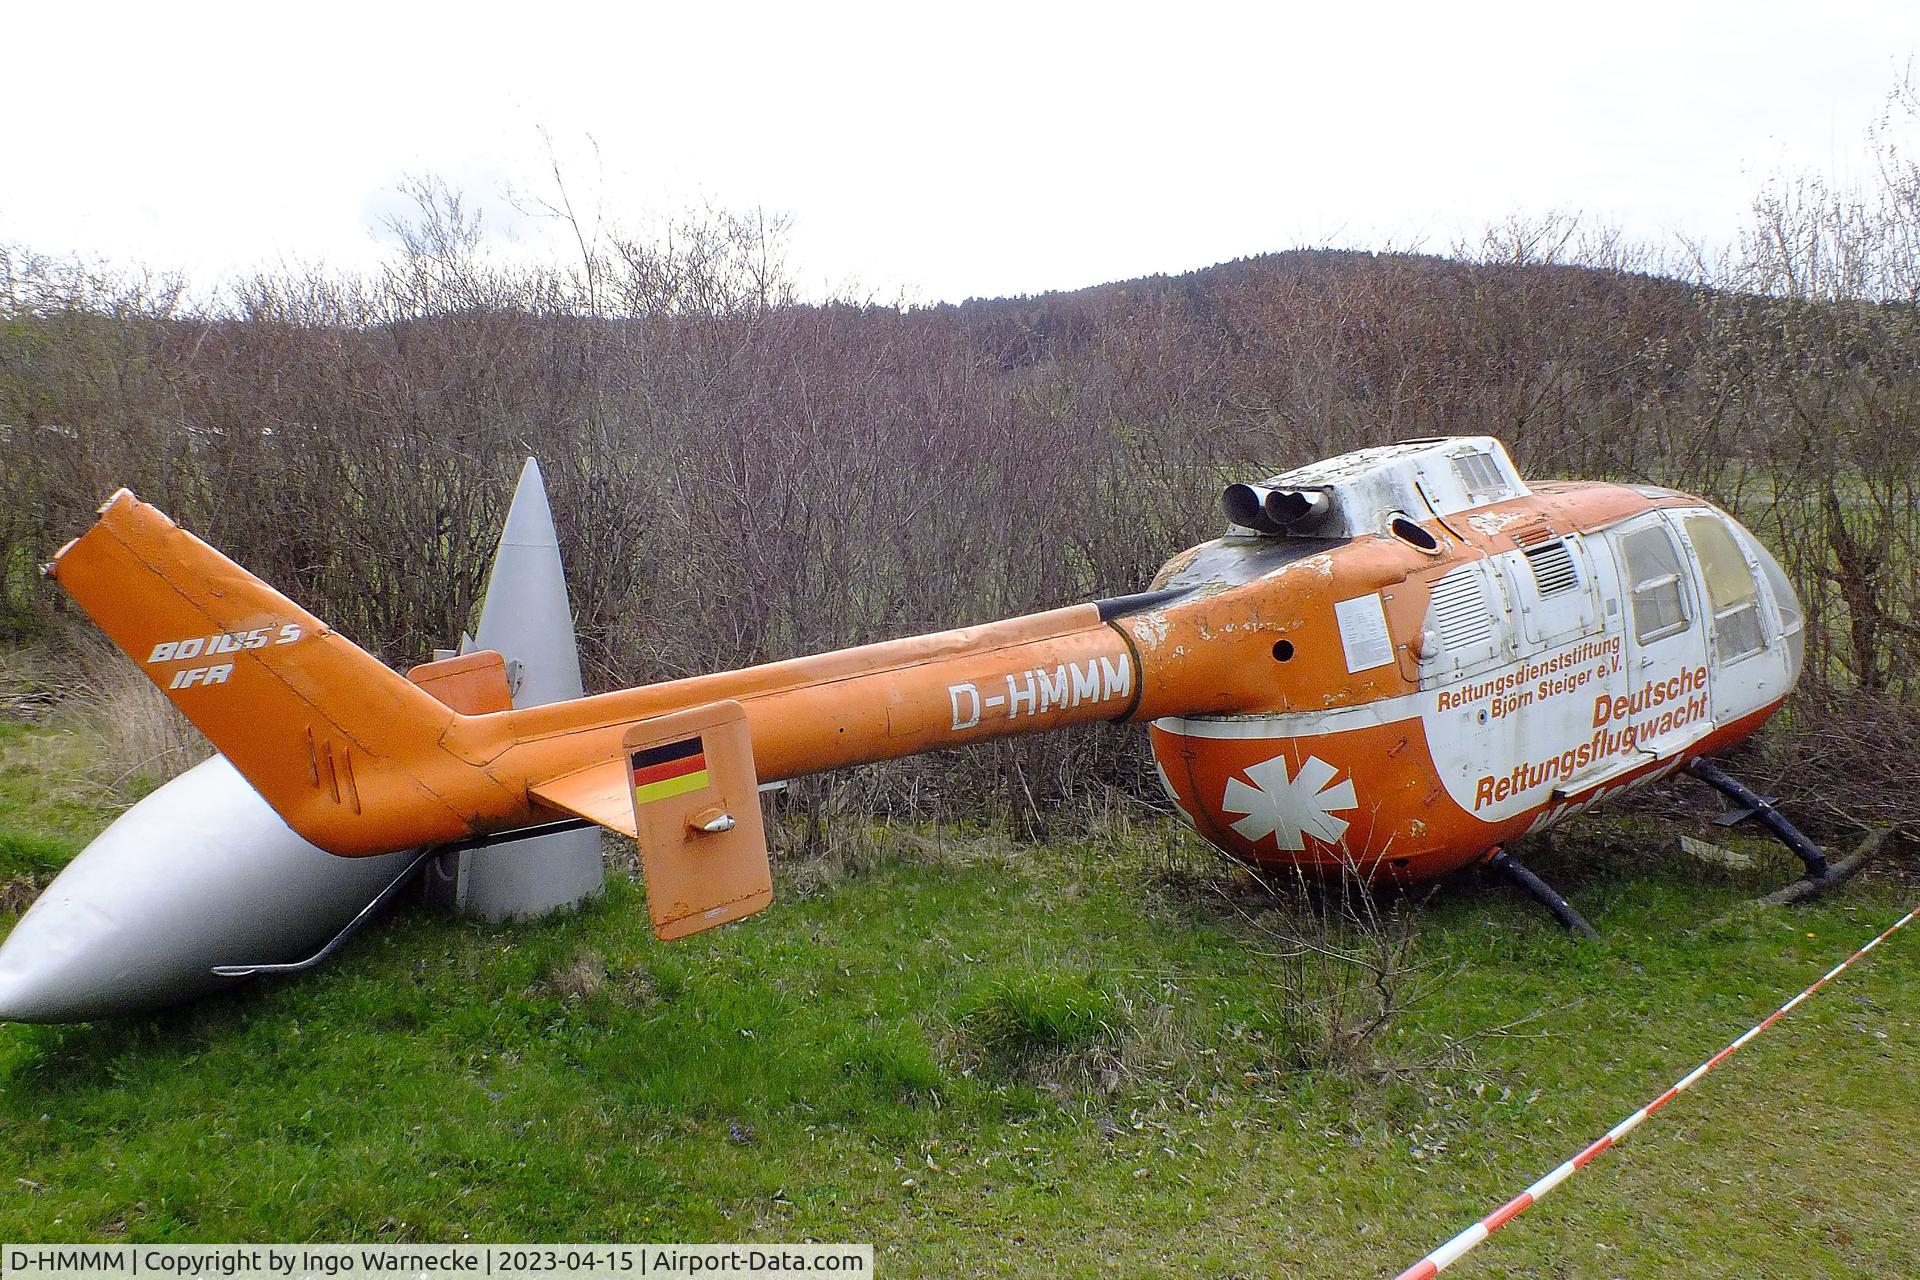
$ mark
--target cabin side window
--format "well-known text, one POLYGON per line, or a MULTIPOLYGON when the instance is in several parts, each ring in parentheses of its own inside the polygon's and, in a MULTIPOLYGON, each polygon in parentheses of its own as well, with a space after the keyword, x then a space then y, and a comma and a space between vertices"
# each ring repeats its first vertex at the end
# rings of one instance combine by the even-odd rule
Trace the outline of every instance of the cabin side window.
POLYGON ((1781 635, 1786 641, 1790 656, 1791 679, 1797 679, 1804 662, 1805 627, 1798 596, 1775 557, 1746 530, 1736 527, 1735 532, 1751 563, 1759 564, 1773 600, 1774 612, 1781 635))
POLYGON ((1621 538, 1620 545, 1626 564, 1636 642, 1644 644, 1685 630, 1688 624, 1681 578, 1682 567, 1678 551, 1664 526, 1655 524, 1637 529, 1621 538))
POLYGON ((1726 664, 1760 651, 1764 645, 1759 589, 1750 565, 1726 524, 1714 515, 1689 515, 1685 521, 1686 530, 1701 566, 1712 623, 1712 637, 1716 662, 1726 664))

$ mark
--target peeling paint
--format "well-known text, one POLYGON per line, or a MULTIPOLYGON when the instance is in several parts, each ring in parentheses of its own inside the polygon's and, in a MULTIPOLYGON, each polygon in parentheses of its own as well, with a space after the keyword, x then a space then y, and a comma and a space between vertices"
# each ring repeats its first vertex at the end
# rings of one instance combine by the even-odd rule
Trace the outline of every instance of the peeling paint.
POLYGON ((1157 651, 1166 640, 1168 632, 1168 619, 1164 610, 1152 610, 1131 619, 1133 633, 1143 648, 1149 651, 1157 651))
POLYGON ((1538 513, 1533 511, 1509 511, 1507 512, 1486 512, 1470 514, 1466 518, 1470 526, 1483 535, 1491 537, 1497 535, 1509 525, 1521 521, 1536 518, 1538 513))
POLYGON ((1330 553, 1322 552, 1284 565, 1263 576, 1269 579, 1293 574, 1308 573, 1330 579, 1334 573, 1334 558, 1330 553))

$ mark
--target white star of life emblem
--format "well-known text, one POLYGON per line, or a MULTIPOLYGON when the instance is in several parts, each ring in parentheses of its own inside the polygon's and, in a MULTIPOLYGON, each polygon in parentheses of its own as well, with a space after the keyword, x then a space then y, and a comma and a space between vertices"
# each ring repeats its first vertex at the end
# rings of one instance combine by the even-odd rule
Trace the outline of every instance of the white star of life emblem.
POLYGON ((1230 776, 1223 799, 1223 812, 1246 815, 1231 824, 1234 830, 1255 845, 1272 835, 1279 850, 1298 852, 1305 848, 1303 836, 1310 835, 1328 844, 1338 844, 1350 824, 1333 814, 1358 807, 1353 782, 1349 779, 1330 787, 1338 770, 1318 758, 1310 756, 1293 779, 1289 779, 1284 757, 1278 756, 1248 767, 1245 772, 1252 784, 1230 776))

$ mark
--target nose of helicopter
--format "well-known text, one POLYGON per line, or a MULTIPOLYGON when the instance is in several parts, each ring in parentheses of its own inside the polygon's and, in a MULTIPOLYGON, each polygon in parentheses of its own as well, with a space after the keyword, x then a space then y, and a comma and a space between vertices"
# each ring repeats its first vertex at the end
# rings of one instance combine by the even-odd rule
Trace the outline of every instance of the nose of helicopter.
POLYGON ((215 756, 153 792, 115 821, 50 884, 0 945, 0 1021, 59 1023, 135 1014, 211 991, 235 981, 212 974, 213 965, 298 960, 319 947, 405 867, 411 852, 360 859, 335 858, 298 837, 221 756, 215 756))
POLYGON ((1805 631, 1804 612, 1795 587, 1776 559, 1761 542, 1748 531, 1743 530, 1749 552, 1760 564, 1773 596, 1780 633, 1787 642, 1790 666, 1788 684, 1796 683, 1804 664, 1805 631))

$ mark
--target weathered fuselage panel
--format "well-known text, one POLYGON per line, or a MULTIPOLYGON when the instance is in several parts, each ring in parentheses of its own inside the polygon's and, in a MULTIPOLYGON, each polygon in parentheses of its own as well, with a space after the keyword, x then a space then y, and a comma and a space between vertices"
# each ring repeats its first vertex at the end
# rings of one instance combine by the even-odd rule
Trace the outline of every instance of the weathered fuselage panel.
MULTIPOLYGON (((1497 846, 1750 735, 1780 704, 1798 676, 1801 616, 1791 588, 1765 549, 1730 517, 1699 500, 1665 490, 1582 483, 1542 485, 1478 507, 1376 511, 1370 517, 1348 510, 1340 543, 1236 533, 1177 558, 1160 579, 1226 600, 1246 595, 1244 626, 1271 644, 1242 656, 1272 668, 1270 698, 1235 714, 1157 716, 1149 731, 1164 786, 1182 814, 1208 839, 1240 857, 1333 873, 1346 866, 1414 881, 1446 873, 1497 846)), ((1422 494, 1421 464, 1447 466, 1464 443, 1483 453, 1500 447, 1488 440, 1443 442, 1390 460, 1413 475, 1375 489, 1422 494)))

